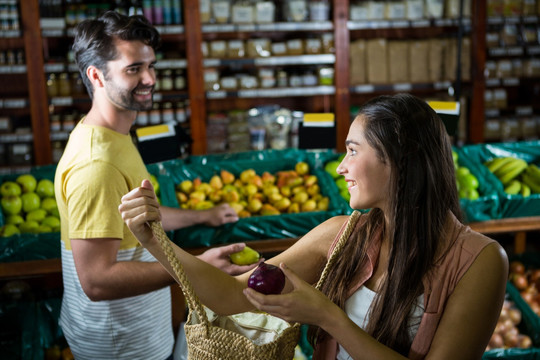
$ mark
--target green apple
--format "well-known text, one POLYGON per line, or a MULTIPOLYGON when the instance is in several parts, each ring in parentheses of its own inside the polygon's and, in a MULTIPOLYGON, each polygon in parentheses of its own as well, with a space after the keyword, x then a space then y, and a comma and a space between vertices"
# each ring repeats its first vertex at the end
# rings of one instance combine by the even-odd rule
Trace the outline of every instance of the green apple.
POLYGON ((13 181, 5 181, 0 187, 0 194, 2 197, 13 196, 17 196, 21 195, 22 191, 20 185, 13 181))
POLYGON ((25 213, 27 213, 33 210, 41 208, 40 207, 41 200, 37 193, 33 192, 29 193, 25 193, 21 195, 22 204, 22 208, 25 213))
POLYGON ((458 180, 463 177, 469 174, 470 174, 470 170, 466 167, 462 166, 459 166, 456 170, 456 177, 458 180))
POLYGON ((342 189, 341 191, 340 189, 340 194, 346 201, 350 201, 350 194, 348 190, 346 189, 342 189))
POLYGON ((344 177, 342 176, 335 181, 335 182, 337 186, 340 191, 345 190, 347 190, 348 186, 348 184, 344 177))
POLYGON ((0 228, 0 236, 4 237, 8 237, 16 234, 20 234, 20 230, 19 229, 16 225, 12 224, 7 224, 0 228))
POLYGON ((59 231, 60 229, 60 220, 58 217, 51 215, 47 216, 41 223, 43 225, 49 226, 52 230, 53 231, 59 231))
POLYGON ((40 224, 36 230, 36 233, 46 233, 53 232, 53 229, 49 226, 42 224, 40 224))
POLYGON ((36 221, 30 220, 31 221, 26 221, 18 226, 21 233, 37 233, 38 229, 40 224, 36 221))
POLYGON ((327 172, 335 179, 339 177, 340 176, 337 172, 337 169, 340 164, 340 161, 334 160, 326 163, 324 168, 326 172, 327 172))
POLYGON ((17 177, 16 181, 21 187, 22 192, 25 193, 30 192, 34 192, 37 186, 37 181, 35 177, 33 175, 29 174, 24 174, 17 177))
POLYGON ((37 185, 36 192, 40 197, 54 197, 54 185, 53 181, 46 179, 41 179, 38 183, 37 185))
POLYGON ((241 251, 234 253, 230 255, 231 262, 238 265, 247 265, 252 264, 258 261, 260 257, 259 253, 253 249, 247 246, 245 246, 241 251))
POLYGON ((150 174, 150 182, 151 182, 154 189, 155 194, 158 195, 160 194, 160 186, 156 176, 152 174, 150 174))
POLYGON ((22 209, 22 204, 23 206, 22 200, 20 196, 12 195, 8 196, 2 197, 0 201, 3 212, 7 214, 8 215, 15 215, 20 213, 22 209))
POLYGON ((47 213, 44 209, 38 208, 27 213, 26 216, 26 220, 33 220, 39 222, 43 221, 45 218, 47 214, 47 213))
POLYGON ((6 220, 6 224, 20 225, 20 224, 24 222, 24 218, 19 214, 13 214, 15 215, 11 215, 7 216, 6 220))
POLYGON ((46 213, 53 214, 55 211, 57 214, 57 203, 55 198, 53 197, 46 197, 42 199, 41 200, 41 208, 48 212, 46 213))

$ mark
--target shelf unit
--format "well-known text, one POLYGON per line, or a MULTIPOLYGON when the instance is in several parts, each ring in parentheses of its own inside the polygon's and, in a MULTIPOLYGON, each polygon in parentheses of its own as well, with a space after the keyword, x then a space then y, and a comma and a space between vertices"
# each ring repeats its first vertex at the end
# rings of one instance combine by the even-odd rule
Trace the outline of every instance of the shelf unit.
MULTIPOLYGON (((287 105, 302 104, 314 111, 329 111, 335 114, 337 151, 343 151, 349 124, 351 100, 362 99, 381 93, 408 91, 420 94, 429 94, 443 91, 453 83, 444 81, 435 83, 411 84, 398 84, 350 86, 349 46, 351 37, 359 32, 369 37, 378 36, 394 36, 405 38, 412 33, 427 35, 455 30, 457 23, 452 19, 407 21, 349 21, 349 0, 332 0, 331 5, 331 20, 320 23, 306 22, 294 23, 280 22, 268 24, 248 25, 220 24, 201 24, 198 0, 184 0, 184 25, 157 26, 166 44, 185 46, 185 58, 177 59, 164 58, 159 66, 186 69, 188 89, 184 94, 158 92, 155 97, 159 102, 178 98, 189 100, 191 115, 189 125, 193 142, 191 150, 192 154, 203 154, 207 153, 206 138, 206 123, 209 112, 225 107, 239 106, 244 108, 266 102, 281 101, 287 105), (334 84, 330 86, 317 86, 310 88, 249 89, 229 92, 205 91, 203 75, 205 69, 211 66, 276 66, 326 64, 334 67, 334 84), (315 32, 331 32, 334 38, 335 54, 276 57, 232 60, 203 58, 201 44, 205 39, 226 38, 248 38, 253 34, 307 34, 315 32)), ((90 107, 89 99, 86 95, 48 98, 47 94, 45 73, 56 71, 77 72, 73 64, 53 64, 45 63, 42 51, 29 51, 35 49, 49 48, 60 42, 65 42, 71 35, 70 30, 40 29, 40 21, 38 0, 19 1, 22 24, 22 39, 0 37, 0 48, 8 48, 18 41, 27 50, 25 69, 0 69, 2 73, 12 70, 22 76, 26 73, 28 93, 28 98, 2 98, 2 108, 16 107, 29 110, 33 135, 30 140, 27 135, 16 140, 33 142, 34 165, 52 164, 51 140, 65 140, 69 131, 51 138, 49 108, 90 107)), ((471 81, 468 93, 469 107, 468 142, 477 143, 483 142, 484 124, 484 91, 486 86, 483 71, 486 59, 485 35, 486 31, 486 5, 484 1, 472 0, 473 16, 464 24, 471 29, 472 53, 471 81)))

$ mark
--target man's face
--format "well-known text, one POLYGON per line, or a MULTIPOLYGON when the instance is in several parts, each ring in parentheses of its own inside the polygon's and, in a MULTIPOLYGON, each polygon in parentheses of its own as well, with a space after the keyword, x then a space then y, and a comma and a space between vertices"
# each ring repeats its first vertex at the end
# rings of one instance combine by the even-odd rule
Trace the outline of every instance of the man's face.
POLYGON ((154 66, 156 62, 154 50, 150 46, 146 45, 139 41, 125 41, 116 39, 115 43, 117 52, 117 58, 108 63, 108 71, 105 77, 104 87, 108 98, 115 106, 122 109, 138 111, 143 110, 147 110, 152 108, 152 98, 155 82, 155 70, 154 66))

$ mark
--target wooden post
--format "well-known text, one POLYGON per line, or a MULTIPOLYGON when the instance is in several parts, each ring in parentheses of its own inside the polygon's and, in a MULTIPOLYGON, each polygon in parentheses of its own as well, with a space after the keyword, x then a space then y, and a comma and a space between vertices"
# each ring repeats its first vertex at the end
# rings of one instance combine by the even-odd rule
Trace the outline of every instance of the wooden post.
POLYGON ((50 138, 50 131, 48 105, 48 100, 45 81, 44 68, 43 48, 40 25, 40 18, 38 0, 27 0, 19 2, 21 8, 22 20, 22 28, 25 46, 25 56, 26 60, 28 84, 33 141, 34 163, 37 165, 44 165, 52 163, 52 154, 50 138))
POLYGON ((335 104, 336 126, 336 149, 340 152, 345 152, 345 143, 349 128, 350 122, 349 108, 350 106, 349 75, 349 31, 347 25, 349 14, 349 0, 336 0, 334 3, 334 39, 336 56, 334 81, 335 83, 335 104))

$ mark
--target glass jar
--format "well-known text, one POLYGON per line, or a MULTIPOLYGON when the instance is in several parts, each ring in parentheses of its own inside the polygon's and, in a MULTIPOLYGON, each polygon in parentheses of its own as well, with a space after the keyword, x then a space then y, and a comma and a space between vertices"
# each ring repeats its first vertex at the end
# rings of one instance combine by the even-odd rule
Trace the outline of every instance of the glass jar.
POLYGON ((47 93, 49 97, 54 97, 58 96, 59 90, 58 85, 58 81, 55 73, 50 73, 48 76, 46 84, 47 86, 47 93))
POLYGON ((61 96, 70 96, 71 94, 71 84, 68 73, 62 73, 59 75, 58 88, 58 94, 61 96))
POLYGON ((174 83, 172 74, 172 70, 165 70, 162 75, 161 82, 161 89, 165 91, 169 91, 174 89, 174 83))

